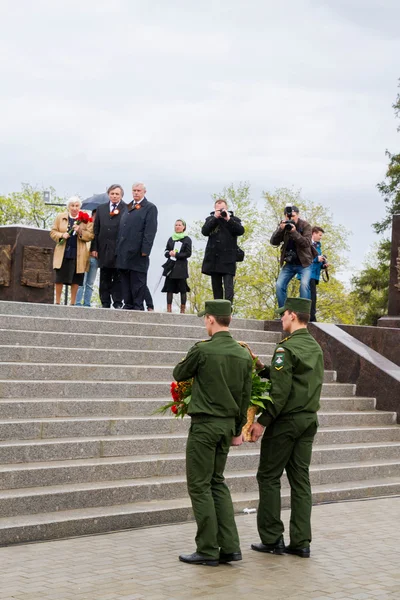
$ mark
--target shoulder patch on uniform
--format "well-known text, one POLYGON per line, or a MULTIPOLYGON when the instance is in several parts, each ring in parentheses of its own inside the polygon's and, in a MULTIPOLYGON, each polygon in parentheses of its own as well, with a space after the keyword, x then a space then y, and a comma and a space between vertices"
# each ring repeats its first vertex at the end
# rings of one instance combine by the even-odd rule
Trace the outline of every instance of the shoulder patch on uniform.
POLYGON ((276 350, 277 354, 279 352, 284 352, 285 350, 286 349, 282 347, 278 347, 276 350))
POLYGON ((284 366, 285 359, 285 355, 284 352, 280 352, 277 350, 273 358, 272 362, 272 366, 277 370, 281 370, 284 366))

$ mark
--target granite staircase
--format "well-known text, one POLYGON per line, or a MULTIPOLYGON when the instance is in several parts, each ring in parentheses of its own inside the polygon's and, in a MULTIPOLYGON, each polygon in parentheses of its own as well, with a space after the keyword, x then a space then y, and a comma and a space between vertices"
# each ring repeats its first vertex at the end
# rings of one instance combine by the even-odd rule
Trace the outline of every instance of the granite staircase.
MULTIPOLYGON (((168 400, 173 368, 195 341, 206 338, 201 320, 191 315, 131 312, 20 303, 0 302, 0 545, 88 534, 189 520, 192 516, 186 489, 184 448, 190 420, 151 415, 154 409, 168 400)), ((400 432, 395 413, 376 411, 374 398, 356 397, 354 384, 336 383, 336 373, 327 371, 323 387, 319 429, 314 449, 311 473, 314 503, 400 494, 400 432)), ((237 512, 257 506, 257 485, 255 477, 260 445, 245 444, 230 453, 226 474, 237 512)), ((234 338, 246 341, 267 363, 281 334, 264 331, 263 321, 235 319, 231 327, 234 338)), ((289 505, 289 487, 285 479, 282 488, 284 507, 289 505)))

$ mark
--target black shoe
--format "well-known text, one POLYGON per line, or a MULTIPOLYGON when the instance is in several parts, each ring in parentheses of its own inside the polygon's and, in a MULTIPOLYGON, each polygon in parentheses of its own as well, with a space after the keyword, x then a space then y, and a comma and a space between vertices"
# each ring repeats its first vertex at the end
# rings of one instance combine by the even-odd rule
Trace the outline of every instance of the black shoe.
POLYGON ((104 304, 102 304, 102 308, 104 308, 109 309, 110 307, 110 305, 104 304))
POLYGON ((278 555, 283 555, 285 552, 285 547, 282 535, 274 544, 266 544, 260 543, 251 545, 251 549, 259 552, 270 553, 278 555))
POLYGON ((220 552, 219 561, 220 564, 225 564, 230 562, 241 561, 242 559, 242 554, 239 550, 239 552, 227 553, 220 552))
POLYGON ((285 546, 285 553, 298 556, 302 558, 310 558, 310 549, 309 547, 299 548, 294 548, 289 545, 290 546, 285 546))
POLYGON ((179 560, 186 563, 191 564, 211 566, 219 566, 219 560, 210 558, 195 552, 192 554, 188 555, 179 555, 179 560))

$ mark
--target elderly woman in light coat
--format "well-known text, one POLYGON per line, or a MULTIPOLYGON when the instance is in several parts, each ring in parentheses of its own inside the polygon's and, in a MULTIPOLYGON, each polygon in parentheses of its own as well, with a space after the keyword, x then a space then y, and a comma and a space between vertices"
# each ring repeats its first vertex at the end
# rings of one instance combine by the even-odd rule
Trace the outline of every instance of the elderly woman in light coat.
POLYGON ((88 269, 89 265, 89 250, 87 242, 91 241, 94 237, 92 222, 76 224, 77 219, 81 205, 81 199, 77 196, 73 196, 67 200, 67 211, 57 215, 50 233, 51 238, 56 242, 53 259, 53 267, 55 271, 56 304, 60 304, 63 285, 71 285, 71 305, 75 304, 78 287, 83 284, 84 274, 88 269))

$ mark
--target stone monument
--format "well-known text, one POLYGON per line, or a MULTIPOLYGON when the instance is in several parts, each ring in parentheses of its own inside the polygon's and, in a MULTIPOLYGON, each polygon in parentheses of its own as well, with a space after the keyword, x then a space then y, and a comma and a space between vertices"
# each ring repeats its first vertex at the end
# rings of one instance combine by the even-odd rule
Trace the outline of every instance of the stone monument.
POLYGON ((389 290, 388 311, 388 315, 380 318, 378 321, 378 326, 385 327, 400 328, 400 214, 393 215, 392 228, 391 255, 389 290))
POLYGON ((54 304, 54 286, 52 260, 55 244, 49 235, 49 231, 27 226, 13 225, 15 226, 0 226, 0 300, 54 304))

